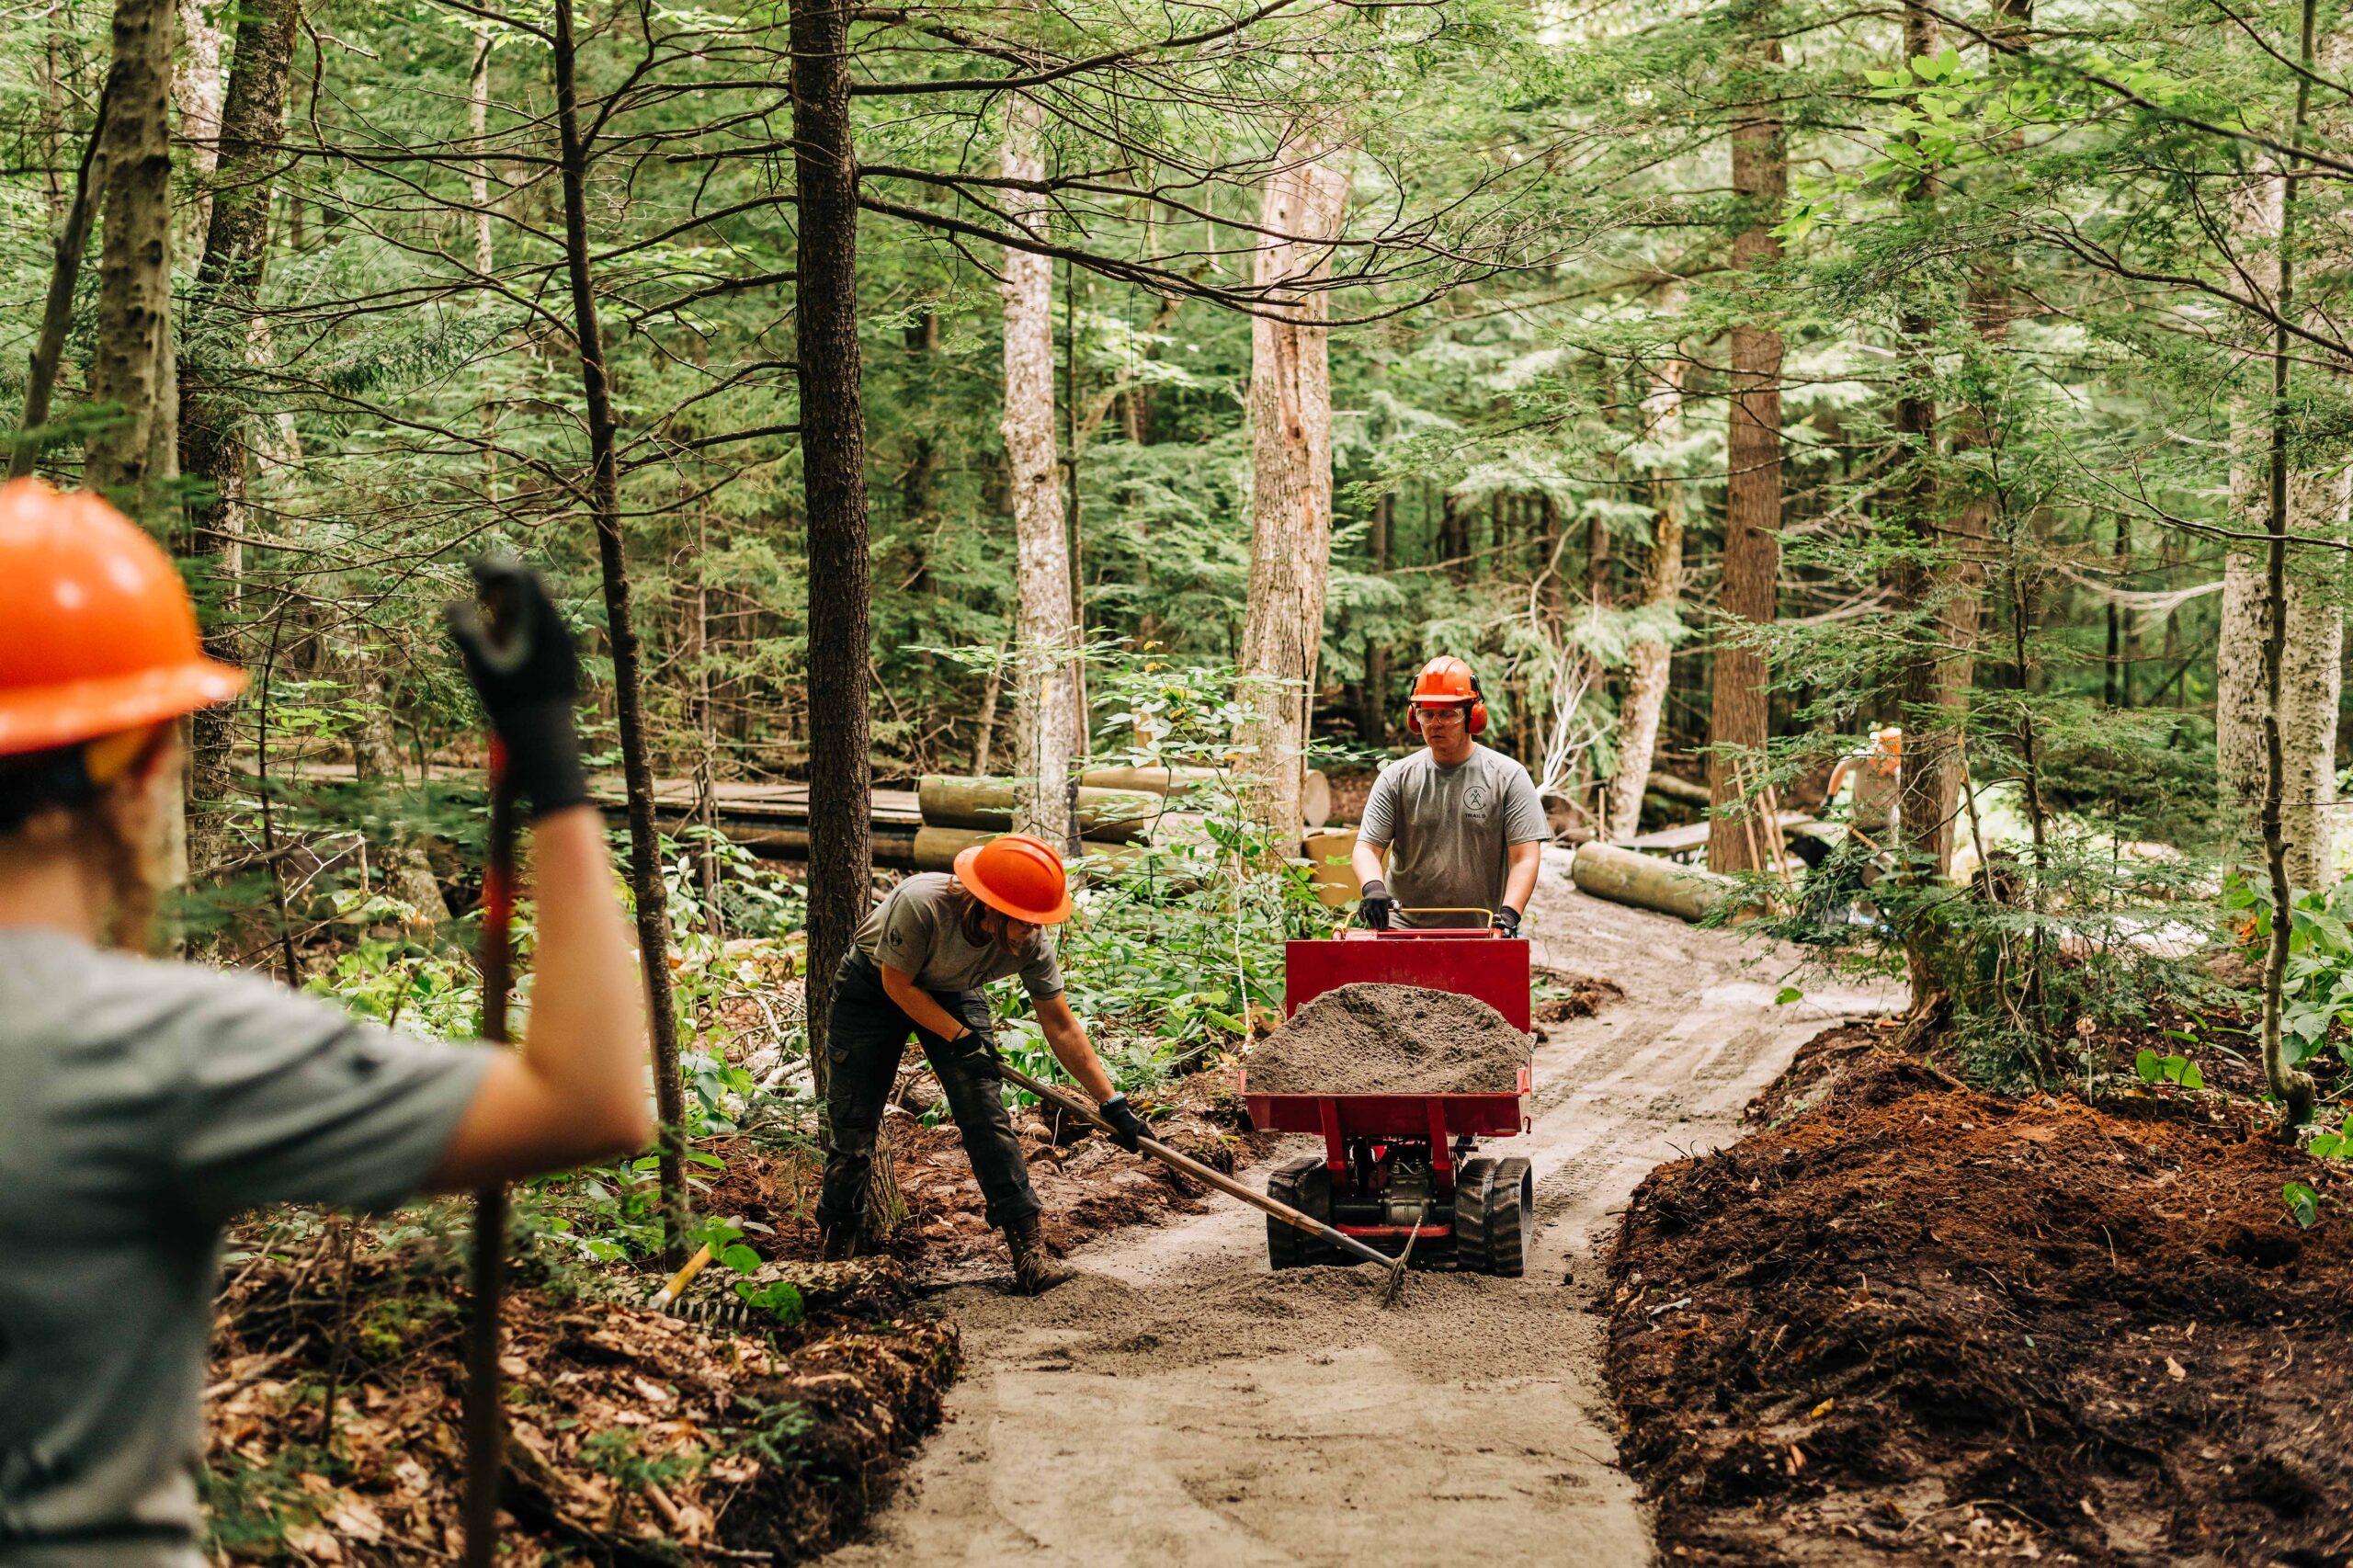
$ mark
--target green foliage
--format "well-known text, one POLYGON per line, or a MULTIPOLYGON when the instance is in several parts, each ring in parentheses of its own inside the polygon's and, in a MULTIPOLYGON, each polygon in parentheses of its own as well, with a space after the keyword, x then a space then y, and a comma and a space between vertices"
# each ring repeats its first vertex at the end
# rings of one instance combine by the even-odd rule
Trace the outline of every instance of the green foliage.
POLYGON ((2281 1199, 2290 1216, 2301 1229, 2310 1230, 2319 1222, 2321 1199, 2313 1187, 2304 1183, 2290 1181, 2282 1185, 2281 1199))
POLYGON ((2201 1072, 2187 1056, 2177 1054, 2160 1057, 2154 1050, 2144 1049, 2136 1053, 2135 1071, 2143 1083, 2154 1085, 2171 1085, 2192 1090, 2203 1088, 2204 1081, 2201 1072))
MULTIPOLYGON (((2327 891, 2299 893, 2293 901, 2287 965, 2282 976, 2282 1035, 2290 1065, 2299 1067, 2327 1047, 2333 1036, 2339 1057, 2353 1065, 2353 878, 2327 891)), ((2244 951, 2249 963, 2265 963, 2272 929, 2272 907, 2265 881, 2234 878, 2224 892, 2224 909, 2244 915, 2244 951)))

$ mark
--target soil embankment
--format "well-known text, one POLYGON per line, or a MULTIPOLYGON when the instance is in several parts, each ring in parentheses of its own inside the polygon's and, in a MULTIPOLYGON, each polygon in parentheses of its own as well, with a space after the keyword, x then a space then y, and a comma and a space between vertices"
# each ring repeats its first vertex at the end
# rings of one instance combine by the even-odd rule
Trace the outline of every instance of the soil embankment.
POLYGON ((2343 1289, 2353 1256, 2353 1175, 2257 1139, 2188 1095, 2087 1107, 2070 1098, 2008 1099, 1976 1093, 1858 1029, 1822 1036, 1763 1108, 1772 1124, 1726 1150, 1664 1167, 1642 1186, 1612 1256, 1611 1384, 1628 1421, 1627 1460, 1657 1498, 1659 1542, 1678 1561, 1750 1563, 1945 1562, 1964 1556, 2101 1563, 2345 1563, 2353 1560, 2353 1464, 2334 1415, 2353 1397, 2353 1303, 2343 1289), (2291 1179, 2336 1196, 2313 1229, 2300 1230, 2280 1198, 2291 1179))
POLYGON ((1308 1003, 1248 1053, 1248 1082, 1255 1089, 1269 1093, 1379 1094, 1510 1093, 1518 1087, 1518 1072, 1529 1062, 1530 1040, 1484 1001, 1460 994, 1397 984, 1355 983, 1342 986, 1308 1003))
POLYGON ((1534 1057, 1534 1133, 1484 1147, 1534 1162, 1540 1230, 1525 1279, 1417 1272, 1397 1308, 1381 1310, 1373 1269, 1267 1272, 1263 1217, 1223 1200, 1156 1231, 1131 1231, 1074 1253, 1079 1278, 1036 1301, 1009 1297, 991 1284, 949 1293, 969 1358, 941 1431, 926 1442, 870 1536, 828 1559, 845 1568, 905 1563, 1082 1565, 1358 1565, 1457 1542, 1487 1568, 1575 1562, 1589 1568, 1648 1563, 1651 1540, 1632 1483, 1613 1463, 1616 1420, 1604 1390, 1597 1242, 1637 1182, 1658 1162, 1737 1134, 1739 1111, 1826 1015, 1879 1003, 1855 994, 1776 1008, 1781 967, 1735 937, 1585 898, 1567 886, 1552 857, 1534 907, 1538 961, 1617 981, 1626 999, 1554 1024, 1534 1057))

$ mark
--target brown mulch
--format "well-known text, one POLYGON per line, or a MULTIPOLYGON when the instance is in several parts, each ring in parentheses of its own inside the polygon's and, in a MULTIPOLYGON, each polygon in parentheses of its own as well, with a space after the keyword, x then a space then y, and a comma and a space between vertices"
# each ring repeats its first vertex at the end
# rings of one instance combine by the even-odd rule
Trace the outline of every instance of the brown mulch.
MULTIPOLYGON (((517 1560, 714 1563, 748 1551, 777 1562, 811 1555, 841 1539, 878 1505, 904 1450, 935 1424, 960 1356, 955 1326, 915 1317, 904 1271, 887 1262, 822 1267, 809 1281, 807 1316, 789 1324, 764 1312, 733 1330, 575 1296, 559 1279, 535 1274, 527 1258, 503 1313, 508 1442, 501 1537, 517 1560)), ((449 1248, 415 1241, 372 1252, 369 1229, 346 1274, 339 1221, 313 1244, 242 1271, 219 1303, 208 1398, 207 1497, 215 1546, 223 1561, 398 1564, 452 1558, 461 1544, 464 1282, 449 1248), (333 1435, 323 1430, 333 1388, 333 1435)))
POLYGON ((1965 1557, 2132 1564, 2353 1562, 2353 1460, 2337 1415, 2352 1398, 2353 1170, 2256 1139, 2202 1096, 2157 1093, 2121 1114, 2066 1098, 2006 1099, 1968 1090, 1933 1066, 1884 1047, 1881 1030, 1847 1028, 1821 1037, 1758 1107, 1763 1127, 1724 1152, 1661 1167, 1639 1189, 1613 1252, 1609 1380, 1624 1416, 1623 1455, 1657 1501, 1657 1538, 1671 1561, 1729 1563, 1944 1562, 1965 1557), (2290 1179, 2325 1194, 2322 1221, 2300 1232, 2280 1199, 2290 1179))
POLYGON ((1549 1039, 1544 1025, 1563 1023, 1594 1016, 1605 1007, 1625 999, 1625 991, 1616 983, 1605 977, 1583 975, 1549 968, 1540 968, 1535 973, 1540 990, 1548 988, 1559 994, 1540 997, 1530 1010, 1538 1040, 1549 1039))

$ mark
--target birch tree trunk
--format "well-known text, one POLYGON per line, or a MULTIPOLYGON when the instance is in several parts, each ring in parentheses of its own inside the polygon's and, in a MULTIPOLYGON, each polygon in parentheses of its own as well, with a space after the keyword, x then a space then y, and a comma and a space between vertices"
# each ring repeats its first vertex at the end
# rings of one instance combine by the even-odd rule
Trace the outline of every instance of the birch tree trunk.
POLYGON ((112 20, 112 57, 106 91, 108 108, 101 136, 104 217, 91 387, 92 402, 115 406, 119 417, 89 438, 85 482, 108 494, 140 517, 159 512, 176 476, 170 314, 171 216, 168 103, 176 17, 173 0, 119 0, 112 20))
MULTIPOLYGON (((1782 491, 1781 391, 1782 338, 1770 327, 1744 322, 1731 330, 1726 543, 1723 560, 1711 719, 1710 796, 1716 812, 1741 798, 1733 756, 1761 755, 1769 728, 1769 665, 1764 650, 1738 642, 1744 627, 1772 622, 1777 613, 1782 491)), ((1787 166, 1782 125, 1775 109, 1762 105, 1745 109, 1730 140, 1734 195, 1749 206, 1750 224, 1733 244, 1733 267, 1753 273, 1779 262, 1781 244, 1771 233, 1787 193, 1787 166)), ((1711 817, 1707 863, 1711 871, 1761 870, 1773 825, 1753 806, 1711 817)), ((1761 68, 1779 66, 1782 54, 1778 41, 1768 38, 1753 46, 1751 59, 1761 68)))
POLYGON ((1289 307, 1284 320, 1255 315, 1249 407, 1253 438, 1253 540, 1245 618, 1238 664, 1245 702, 1256 710, 1242 734, 1254 813, 1268 827, 1278 855, 1296 854, 1308 737, 1324 624, 1332 522, 1331 394, 1327 336, 1328 294, 1297 287, 1327 278, 1349 190, 1347 154, 1309 134, 1286 139, 1262 198, 1254 281, 1289 307))
MULTIPOLYGON (((2284 565, 2285 651, 2280 677, 2279 728, 2283 770, 2280 812, 2287 879, 2297 889, 2325 888, 2333 881, 2336 755, 2344 613, 2337 590, 2338 554, 2329 550, 2290 548, 2284 565)), ((2249 869, 2259 865, 2262 852, 2259 818, 2267 779, 2263 650, 2275 613, 2268 582, 2268 548, 2259 539, 2234 540, 2226 553, 2218 662, 2217 734, 2219 800, 2234 856, 2249 869)), ((2261 537, 2272 529, 2268 469, 2272 413, 2262 397, 2249 394, 2234 403, 2231 483, 2234 528, 2261 537)), ((2237 193, 2231 208, 2239 264, 2267 300, 2278 292, 2284 183, 2274 164, 2237 193)), ((2287 533, 2338 540, 2347 528, 2348 474, 2290 472, 2286 490, 2287 533)))
MULTIPOLYGON (((469 131, 474 155, 468 162, 468 190, 473 211, 474 269, 484 279, 493 276, 494 259, 489 165, 485 153, 488 143, 488 109, 493 38, 485 32, 476 41, 469 81, 469 131)), ((486 384, 479 408, 485 500, 497 500, 496 407, 486 384)))
POLYGON ((223 102, 222 29, 207 16, 204 0, 180 0, 178 10, 179 37, 171 91, 182 137, 188 142, 188 166, 207 184, 201 186, 195 222, 199 231, 209 225, 212 191, 208 179, 216 166, 222 124, 223 102))
MULTIPOLYGON (((1659 368, 1644 406, 1651 444, 1661 450, 1665 461, 1654 468, 1650 483, 1654 516, 1654 536, 1643 591, 1643 605, 1662 619, 1680 605, 1683 579, 1683 541, 1687 501, 1683 483, 1672 476, 1680 460, 1676 455, 1683 432, 1683 382, 1689 366, 1675 359, 1659 368)), ((1669 679, 1672 651, 1664 634, 1644 631, 1630 645, 1627 689, 1621 713, 1618 770, 1611 783, 1605 835, 1620 841, 1639 834, 1641 805, 1654 760, 1669 679)))
MULTIPOLYGON (((1002 286, 1004 341, 1004 411, 1000 427, 1010 464, 1017 551, 1017 617, 1015 639, 1015 767, 1022 782, 1015 825, 1071 854, 1078 850, 1069 796, 1071 767, 1078 747, 1072 574, 1057 455, 1051 258, 1007 247, 1002 286)), ((1007 101, 1001 164, 1006 178, 1035 180, 1043 175, 1039 142, 1044 112, 1035 99, 1016 96, 1007 101)), ((1004 199, 1011 220, 1034 235, 1045 234, 1045 202, 1036 194, 1010 189, 1004 199)))

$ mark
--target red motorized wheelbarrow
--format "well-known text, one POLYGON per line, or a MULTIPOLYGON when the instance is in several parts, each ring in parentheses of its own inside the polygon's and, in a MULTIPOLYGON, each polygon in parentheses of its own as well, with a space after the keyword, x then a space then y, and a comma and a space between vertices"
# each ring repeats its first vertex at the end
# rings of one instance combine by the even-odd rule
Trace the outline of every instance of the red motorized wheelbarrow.
MULTIPOLYGON (((1241 1089, 1256 1129, 1320 1135, 1325 1150, 1284 1163, 1268 1176, 1267 1195, 1392 1256, 1412 1244, 1415 1259, 1450 1253, 1459 1270, 1514 1277, 1523 1274, 1533 1229, 1532 1177, 1529 1160, 1476 1155, 1480 1137, 1518 1135, 1529 1128, 1529 1073, 1523 1065, 1514 1092, 1455 1094, 1277 1094, 1241 1089)), ((1286 949, 1286 1017, 1322 994, 1355 982, 1402 984, 1461 993, 1486 1002, 1523 1033, 1530 1028, 1530 945, 1488 929, 1346 930, 1329 940, 1290 941, 1286 949)), ((1344 1261, 1333 1248, 1285 1224, 1268 1222, 1268 1256, 1276 1269, 1344 1261)))

